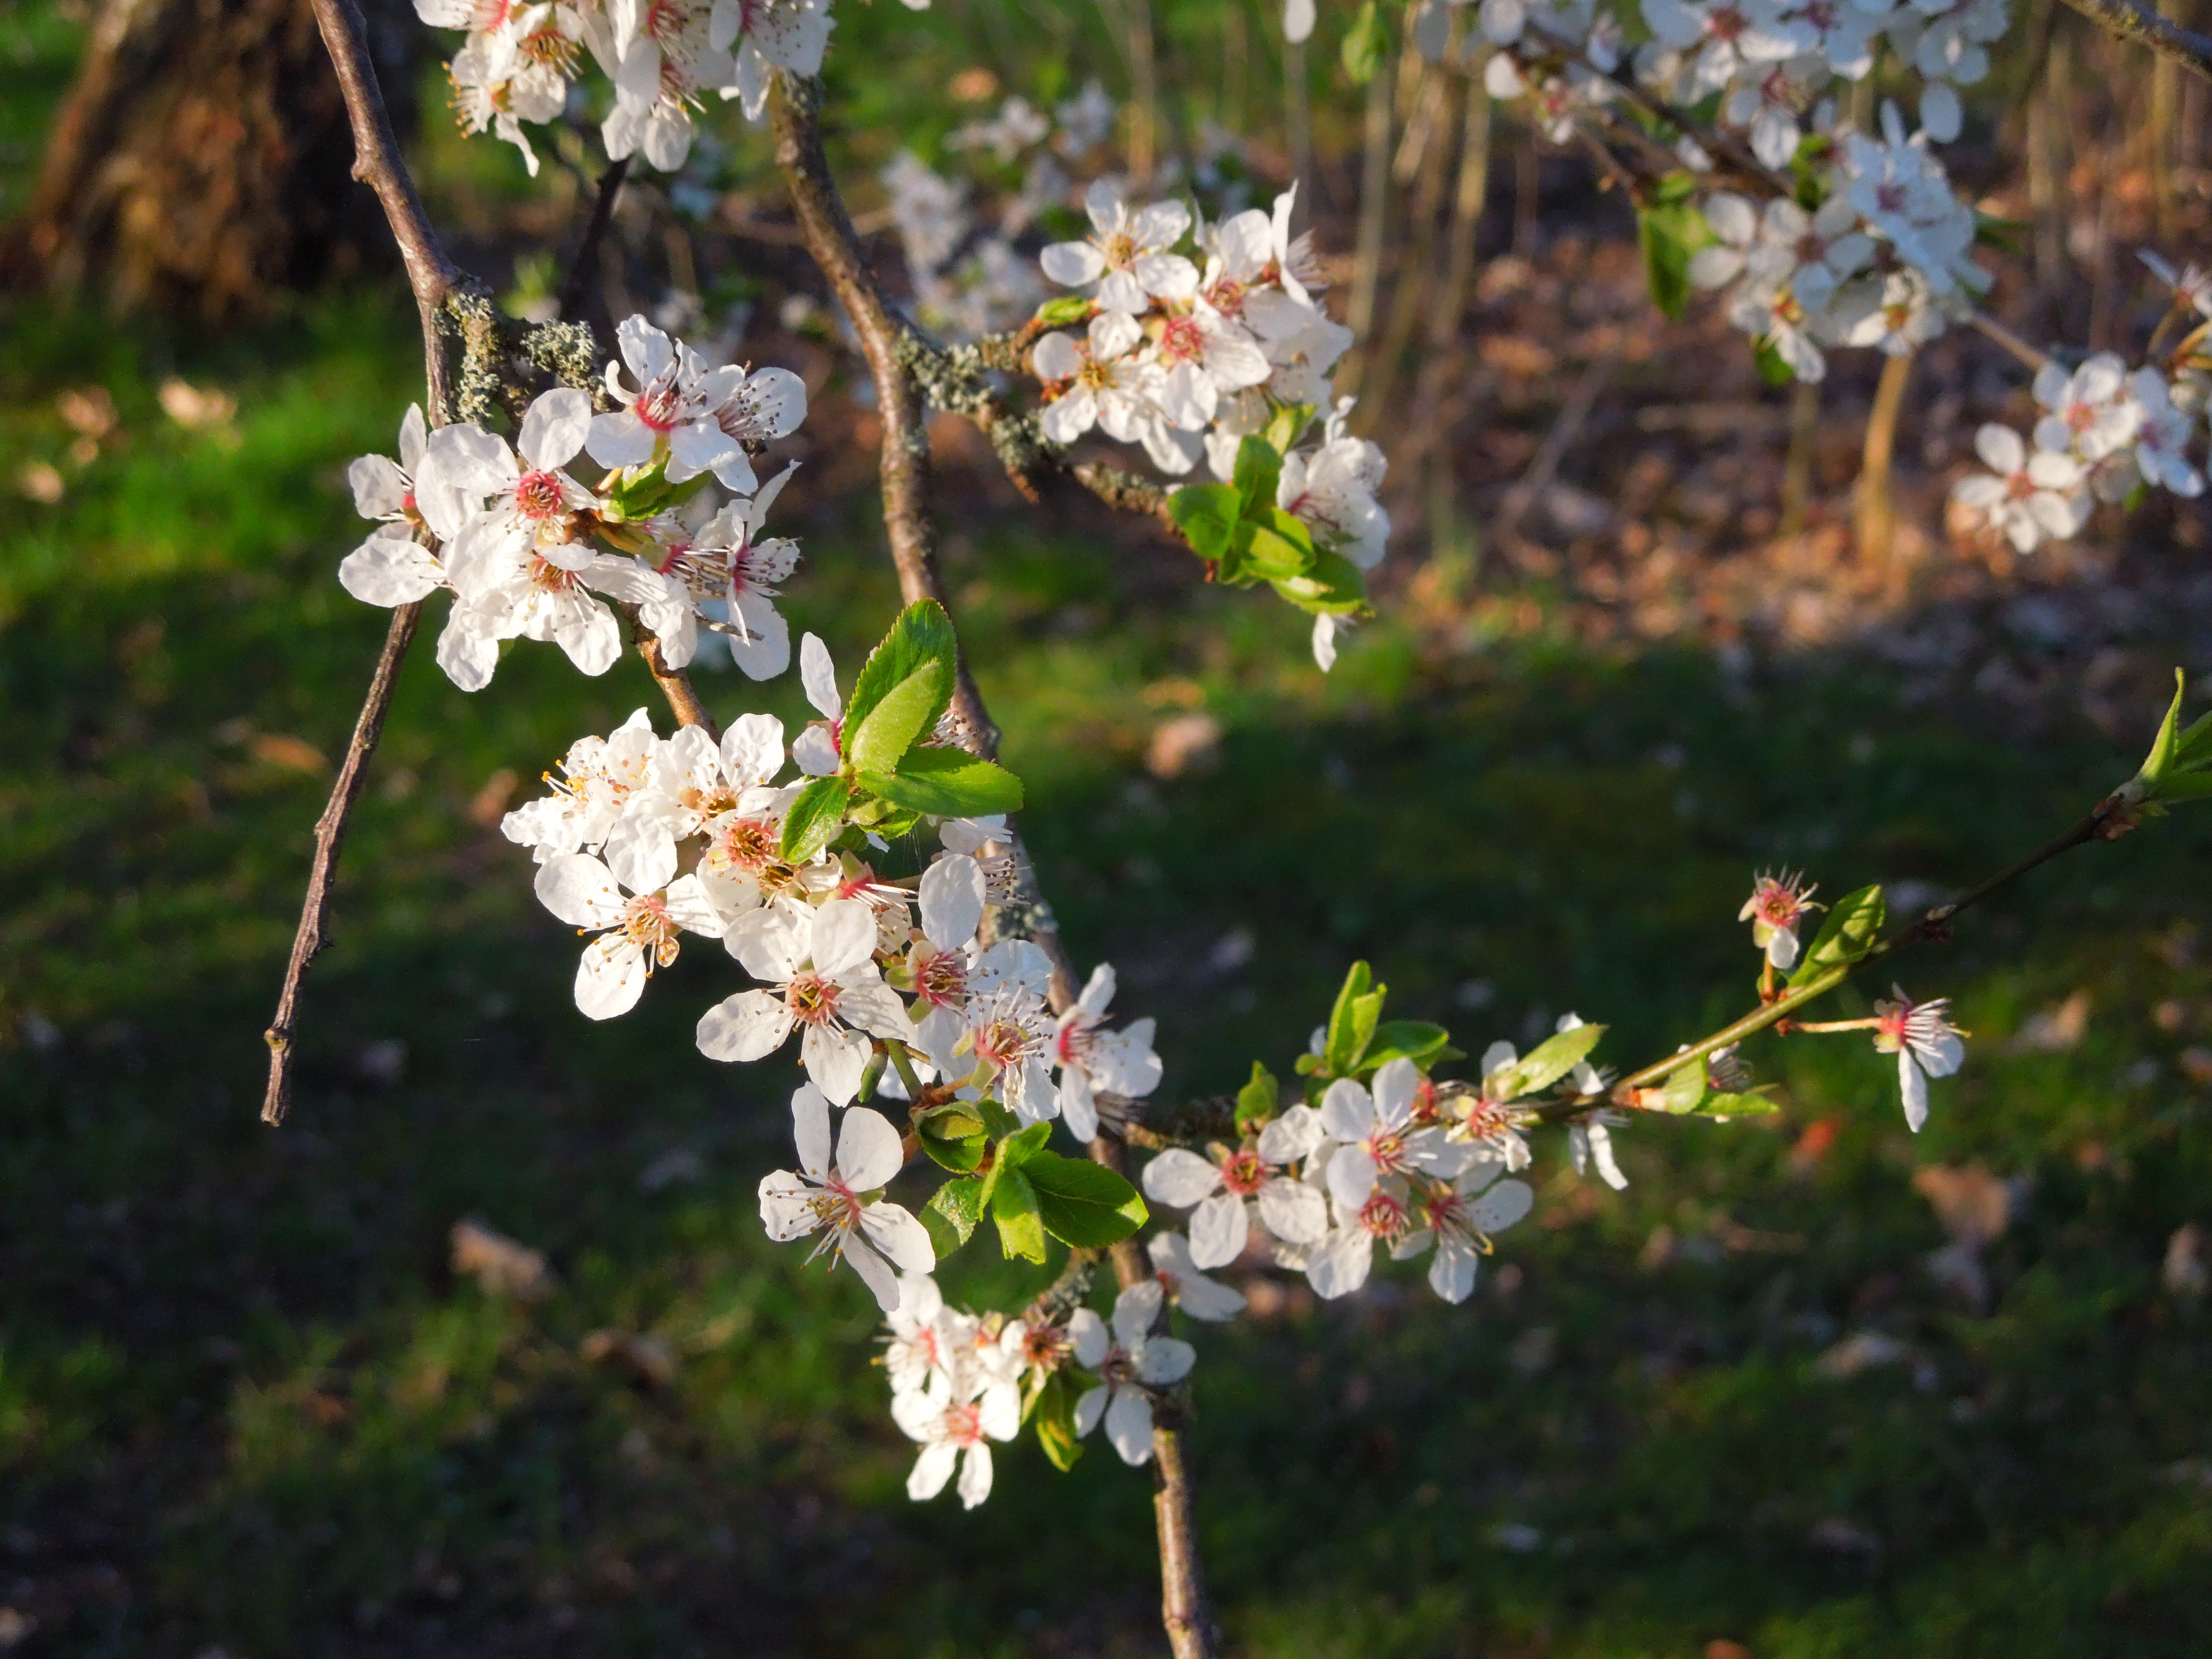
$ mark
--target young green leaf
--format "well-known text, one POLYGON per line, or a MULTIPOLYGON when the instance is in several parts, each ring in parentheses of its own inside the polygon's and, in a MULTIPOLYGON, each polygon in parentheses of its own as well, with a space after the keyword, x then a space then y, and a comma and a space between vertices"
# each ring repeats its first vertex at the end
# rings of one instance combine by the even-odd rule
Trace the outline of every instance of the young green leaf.
POLYGON ((1281 453, 1263 437, 1249 434, 1241 441, 1236 459, 1233 475, 1234 489, 1240 503, 1239 518, 1255 520, 1274 507, 1282 462, 1281 453))
POLYGON ((1707 1091, 1706 1068, 1701 1059, 1679 1069, 1667 1079, 1659 1091, 1659 1109, 1673 1115, 1682 1115, 1696 1109, 1707 1091))
POLYGON ((1309 613, 1341 615, 1354 613, 1363 610, 1367 604, 1363 574, 1342 556, 1326 549, 1316 548, 1311 563, 1301 575, 1273 584, 1279 596, 1309 613))
MULTIPOLYGON (((1239 526, 1239 558, 1237 562, 1237 574, 1243 580, 1290 581, 1302 575, 1313 562, 1314 551, 1310 537, 1302 535, 1295 541, 1283 534, 1270 523, 1247 523, 1239 526)), ((1295 526, 1299 522, 1277 509, 1269 509, 1273 517, 1287 520, 1295 526)))
POLYGON ((1875 944, 1886 921, 1886 906, 1880 885, 1869 885, 1839 899, 1831 909, 1818 936, 1788 980, 1791 987, 1801 986, 1828 970, 1859 961, 1875 944))
POLYGON ((1086 322, 1095 308, 1095 302, 1088 297, 1080 295, 1066 295, 1048 300, 1038 307, 1035 319, 1048 327, 1058 328, 1086 322))
POLYGON ((840 832, 850 799, 850 788, 845 779, 835 775, 817 778, 807 784, 791 805, 783 826, 780 850, 782 859, 795 864, 809 861, 840 832))
POLYGON ((1040 1263, 1046 1260, 1045 1231, 1039 1212, 1038 1196, 1024 1169, 1000 1168, 991 1196, 991 1210, 1006 1259, 1020 1258, 1040 1263))
POLYGON ((1365 961, 1356 961, 1350 968, 1333 1007, 1325 1037, 1322 1056, 1331 1073, 1340 1076, 1347 1075, 1370 1039, 1379 1016, 1381 1000, 1373 984, 1371 971, 1365 961))
POLYGON ((1687 202, 1658 200, 1638 210, 1639 239, 1644 259, 1648 282, 1655 305, 1668 318, 1677 320, 1684 314, 1691 292, 1688 272, 1692 254, 1711 239, 1711 233, 1701 213, 1687 202))
POLYGON ((1037 1152, 1002 1179, 1022 1179, 1030 1192, 1046 1231, 1072 1247, 1103 1248, 1128 1237, 1146 1222, 1146 1205, 1133 1186, 1121 1176, 1086 1158, 1073 1158, 1049 1152, 1037 1152))
POLYGON ((1772 344, 1764 339, 1754 343, 1754 365, 1763 383, 1772 389, 1790 386, 1797 379, 1796 371, 1772 344))
POLYGON ((1218 562, 1231 552, 1241 507, 1237 492, 1226 484, 1186 485, 1170 497, 1170 514, 1183 531, 1200 558, 1218 562))
POLYGON ((844 751, 847 764, 858 772, 893 773, 917 738, 933 724, 945 701, 941 696, 950 672, 947 665, 931 660, 922 664, 882 697, 855 727, 848 724, 844 751))
POLYGON ((903 809, 939 817, 969 817, 1018 811, 1024 800, 1020 780, 994 763, 952 748, 920 747, 907 751, 896 773, 862 772, 854 778, 861 788, 903 809))
POLYGON ((1569 1073, 1593 1050, 1607 1028, 1587 1024, 1555 1035, 1521 1060, 1500 1080, 1497 1098, 1510 1100, 1542 1090, 1569 1073))
POLYGON ((1343 42, 1340 55, 1345 70, 1355 86, 1365 86, 1380 67, 1389 46, 1389 26, 1381 15, 1376 0, 1364 1, 1343 42))
POLYGON ((971 1176, 945 1182, 925 1206, 921 1217, 940 1261, 955 1254, 968 1242, 981 1218, 985 1186, 981 1179, 971 1176))
POLYGON ((1004 1140, 1000 1147, 999 1157, 1004 1166, 1009 1169, 1022 1166, 1038 1155, 1049 1139, 1052 1126, 1048 1121, 1027 1126, 1004 1140))
MULTIPOLYGON (((842 729, 848 735, 844 753, 852 760, 857 735, 887 696, 927 665, 936 665, 941 674, 915 729, 917 733, 933 728, 950 703, 957 671, 957 642, 952 626, 942 606, 925 599, 906 607, 863 666, 843 709, 842 729)), ((889 771, 893 766, 854 761, 857 769, 889 771)))
POLYGON ((915 1129, 922 1151, 940 1166, 962 1175, 975 1170, 980 1164, 988 1141, 985 1125, 972 1108, 962 1103, 953 1103, 928 1113, 915 1120, 915 1129))
POLYGON ((1308 404, 1285 404, 1275 406, 1261 437, 1278 454, 1287 454, 1313 421, 1316 412, 1315 406, 1308 404))
POLYGON ((1277 1115, 1279 1101, 1279 1084, 1272 1073, 1261 1063, 1255 1060, 1250 1079, 1239 1091, 1236 1100, 1235 1120, 1239 1131, 1261 1125, 1277 1115))
POLYGON ((1392 1060, 1402 1057, 1411 1059, 1424 1073, 1444 1059, 1464 1057, 1449 1045, 1449 1032, 1440 1025, 1421 1021, 1389 1021, 1378 1024, 1357 1068, 1364 1074, 1392 1060))
POLYGON ((1697 1109, 1700 1114, 1719 1120, 1773 1114, 1779 1109, 1773 1102, 1760 1093, 1708 1093, 1697 1109))
POLYGON ((1054 1370, 1046 1380, 1031 1405, 1031 1415, 1038 1441, 1052 1465, 1062 1472, 1069 1470, 1082 1454, 1084 1445, 1075 1432, 1073 1417, 1077 1395, 1065 1368, 1054 1370))

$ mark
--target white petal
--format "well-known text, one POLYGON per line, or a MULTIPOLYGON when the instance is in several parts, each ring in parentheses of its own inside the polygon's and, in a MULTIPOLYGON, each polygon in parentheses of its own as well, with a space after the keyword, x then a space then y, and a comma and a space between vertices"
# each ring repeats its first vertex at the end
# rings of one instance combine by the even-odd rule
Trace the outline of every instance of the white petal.
POLYGON ((1149 1462, 1152 1455, 1152 1412, 1149 1400, 1135 1389, 1115 1389, 1105 1416, 1106 1436, 1125 1462, 1135 1468, 1149 1462))
POLYGON ((583 952, 573 989, 577 1007, 588 1018, 598 1021, 617 1017, 632 1009, 640 999, 648 975, 643 950, 633 941, 617 935, 607 935, 593 940, 583 952))
POLYGON ((775 716, 752 712, 740 717, 725 732, 720 747, 723 768, 730 778, 742 786, 769 782, 781 769, 785 757, 783 725, 775 716))
POLYGON ((556 387, 537 397, 526 412, 516 444, 522 456, 534 469, 552 470, 565 466, 583 448, 592 418, 589 395, 572 387, 556 387))
POLYGON ((1285 1242, 1303 1244, 1318 1243, 1327 1235, 1328 1224, 1326 1203, 1320 1191, 1308 1183, 1278 1177, 1264 1183, 1257 1197, 1261 1223, 1272 1236, 1285 1242))
POLYGON ((810 1083, 799 1087, 791 1101, 794 1139, 802 1170, 818 1182, 827 1180, 830 1172, 831 1154, 830 1103, 820 1091, 810 1083))
POLYGON ((1407 1121, 1420 1085, 1419 1073, 1412 1060, 1401 1056, 1384 1064, 1375 1073, 1370 1085, 1377 1119, 1387 1127, 1401 1127, 1407 1121))
POLYGON ((1172 1337, 1147 1338, 1136 1358, 1135 1371, 1141 1381, 1156 1388, 1171 1385, 1188 1375, 1195 1361, 1195 1351, 1188 1343, 1172 1337))
MULTIPOLYGON (((1109 1390, 1103 1385, 1088 1389, 1078 1401, 1073 1415, 1074 1431, 1079 1437, 1087 1437, 1097 1425, 1109 1400, 1109 1390)), ((1102 1346, 1099 1358, 1103 1358, 1104 1350, 1102 1346)), ((1080 1362, 1095 1365, 1096 1361, 1080 1362)), ((1079 1314, 1091 1310, 1081 1310, 1079 1314)))
POLYGON ((842 700, 836 688, 834 668, 825 645, 817 635, 810 633, 803 636, 800 651, 801 684, 810 702, 823 717, 834 720, 842 714, 842 700))
POLYGON ((1094 1310, 1086 1307, 1077 1310, 1069 1318, 1066 1328, 1075 1358, 1079 1364, 1094 1370, 1104 1361, 1110 1348, 1110 1340, 1104 1322, 1094 1310))
POLYGON ((951 854, 939 859, 924 873, 918 890, 924 934, 940 950, 950 951, 961 948, 975 937, 981 920, 985 898, 985 884, 980 865, 971 856, 951 854))
POLYGON ((866 902, 856 899, 832 900, 813 909, 810 952, 815 970, 827 979, 839 979, 871 959, 876 940, 877 928, 874 913, 866 902))
POLYGON ((925 1226, 902 1206, 885 1202, 868 1206, 862 1214, 860 1225, 872 1243, 898 1267, 909 1273, 928 1273, 937 1265, 933 1248, 925 1226))
POLYGON ((1233 1194, 1219 1193, 1200 1202, 1190 1218, 1189 1246, 1194 1264, 1200 1269, 1225 1266, 1234 1262, 1243 1251, 1248 1235, 1249 1224, 1244 1200, 1233 1194))
POLYGON ((1310 1105, 1296 1104, 1262 1128, 1257 1145, 1258 1154, 1267 1162, 1275 1165, 1285 1165, 1315 1151, 1328 1133, 1319 1115, 1310 1105))
POLYGON ((1905 1119, 1911 1132, 1918 1133, 1925 1124, 1929 1111, 1929 1095, 1925 1077, 1908 1047, 1900 1050, 1898 1057, 1899 1080, 1905 1119))
MULTIPOLYGON (((900 1133, 882 1114, 868 1108, 856 1106, 847 1109, 838 1139, 837 1176, 855 1192, 864 1194, 880 1189, 900 1170, 904 1162, 900 1133)), ((933 1262, 919 1269, 927 1272, 933 1262)))
POLYGON ((856 1096, 872 1045, 866 1036, 855 1031, 839 1031, 822 1024, 807 1026, 802 1039, 801 1056, 809 1077, 835 1104, 844 1105, 856 1096))
POLYGON ((1331 1300, 1355 1291, 1363 1286, 1371 1269, 1372 1239, 1363 1229, 1339 1229, 1315 1252, 1307 1268, 1309 1281, 1318 1296, 1331 1300))
POLYGON ((1122 1288, 1118 1295, 1111 1322, 1115 1339, 1125 1347, 1133 1347, 1143 1340, 1158 1319, 1164 1299, 1164 1290, 1156 1279, 1143 1279, 1122 1288))
POLYGON ((1332 1083, 1323 1097, 1320 1110, 1322 1124, 1331 1136, 1346 1142, 1364 1139, 1375 1124, 1376 1114, 1367 1089, 1352 1079, 1340 1079, 1332 1083))
POLYGON ((951 1441, 941 1441, 926 1446, 920 1454, 907 1482, 907 1493, 913 1501, 926 1501, 939 1495, 951 1479, 960 1451, 951 1441))
POLYGON ((606 928, 620 921, 625 905, 608 866, 591 854, 575 853, 558 855, 539 868, 533 884, 537 897, 559 919, 578 927, 606 928))
POLYGON ((1217 1191, 1221 1183, 1221 1170, 1212 1161, 1184 1148, 1172 1148, 1160 1153, 1146 1165, 1139 1178, 1147 1197, 1176 1209, 1196 1205, 1217 1191))
POLYGON ((957 1490, 964 1507, 971 1510, 987 1499, 993 1484, 993 1461, 988 1444, 977 1443, 966 1448, 957 1490))
POLYGON ((891 1267, 861 1237, 848 1231, 840 1245, 842 1256, 874 1295, 885 1315, 896 1311, 902 1296, 897 1277, 891 1267))
POLYGON ((781 1048, 789 1035, 793 1020, 781 996, 770 992, 756 990, 736 994, 709 1009, 698 1021, 696 1031, 696 1046, 707 1057, 728 1061, 747 1061, 760 1059, 781 1048))

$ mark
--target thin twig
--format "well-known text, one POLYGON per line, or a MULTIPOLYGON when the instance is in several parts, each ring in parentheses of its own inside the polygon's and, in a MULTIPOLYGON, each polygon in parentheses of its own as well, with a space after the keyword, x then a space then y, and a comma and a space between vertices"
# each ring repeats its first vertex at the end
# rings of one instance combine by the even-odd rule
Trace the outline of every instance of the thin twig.
POLYGON ((658 637, 641 620, 638 606, 623 602, 618 606, 629 623, 633 644, 665 697, 675 717, 681 725, 698 727, 718 741, 721 733, 684 671, 667 667, 658 637))
POLYGON ((599 179, 592 211, 557 296, 557 316, 573 319, 584 305, 590 292, 592 274, 597 267, 599 251, 612 218, 631 160, 627 156, 613 161, 599 179))
POLYGON ((2189 31, 2131 0, 2065 0, 2069 6, 2117 36, 2143 45, 2158 55, 2177 64, 2208 82, 2212 82, 2212 37, 2189 31))
POLYGON ((271 1057, 261 1121, 273 1126, 283 1122, 289 1105, 292 1040, 301 983, 309 965, 327 943, 332 873, 351 811, 365 784, 368 762, 379 740, 403 659, 419 625, 422 605, 414 601, 394 608, 384 647, 329 800, 315 825, 316 845, 299 923, 274 1018, 264 1036, 271 1057))

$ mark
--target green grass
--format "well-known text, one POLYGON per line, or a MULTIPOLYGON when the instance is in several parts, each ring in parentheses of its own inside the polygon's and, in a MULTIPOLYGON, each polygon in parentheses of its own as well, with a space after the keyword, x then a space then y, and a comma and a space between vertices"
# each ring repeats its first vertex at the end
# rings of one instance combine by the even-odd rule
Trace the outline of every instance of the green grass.
MULTIPOLYGON (((326 779, 264 757, 271 734, 338 752, 384 624, 331 580, 354 538, 343 463, 389 442, 420 362, 404 310, 364 295, 317 301, 222 340, 18 310, 0 383, 0 441, 65 476, 59 504, 10 503, 0 549, 0 1593, 41 1621, 32 1652, 1117 1654, 1158 1652, 1147 1483, 1097 1449, 1065 1478, 1022 1443, 983 1510, 908 1504, 864 1292, 761 1239, 752 1188, 785 1152, 787 1070, 705 1062, 690 1025, 731 977, 719 952, 690 951, 628 1018, 596 1027, 570 1006, 573 939, 529 898, 527 860, 466 810, 499 770, 533 778, 574 738, 653 702, 635 664, 585 682, 548 647, 520 646, 475 698, 413 658, 344 859, 336 946, 311 976, 294 1122, 257 1124, 265 1024, 326 779), (446 1271, 446 1231, 472 1214, 549 1252, 560 1288, 535 1310, 488 1301, 446 1271), (580 1357, 585 1336, 608 1327, 658 1334, 681 1357, 665 1387, 580 1357), (78 462, 53 399, 97 380, 117 399, 121 435, 78 462), (157 405, 170 375, 236 397, 229 428, 187 432, 157 405), (396 1085, 363 1073, 362 1049, 406 1043, 396 1085), (641 1181, 672 1150, 696 1155, 696 1178, 641 1181)), ((1897 971, 1919 994, 1954 993, 1975 1045, 1920 1138, 1905 1133, 1888 1066, 1857 1040, 1754 1045, 1787 1109, 1765 1124, 1633 1126, 1618 1198, 1565 1174, 1556 1136, 1539 1146, 1542 1205, 1457 1311, 1400 1272, 1348 1307, 1302 1305, 1201 1337, 1194 1454, 1212 1583, 1237 1650, 1275 1656, 1692 1656, 1724 1637, 1765 1656, 2188 1655, 2208 1642, 2207 1313, 2159 1281, 2168 1236, 2207 1212, 2207 1100, 2176 1060, 2212 1024, 2203 815, 2184 815, 2047 870, 1897 971), (1988 1308, 1947 1300, 1923 1265, 1945 1239, 1911 1173, 1975 1160, 2025 1183, 2020 1217, 1987 1253, 1988 1308), (2008 1052, 2029 1016, 2086 986, 2094 1017, 2069 1053, 2008 1052), (1814 1362, 1855 1330, 1899 1337, 1911 1358, 1837 1381, 1814 1362), (1795 1151, 1816 1121, 1837 1130, 1824 1157, 1795 1151)), ((1614 1026, 1601 1058, 1634 1065, 1744 1005, 1753 957, 1734 909, 1758 866, 1805 863, 1832 896, 1875 878, 1961 884, 2075 816, 2136 760, 2088 726, 1972 704, 1905 707, 1881 669, 1844 656, 1779 660, 1732 676, 1695 651, 1592 652, 1544 622, 1457 653, 1388 617, 1359 632, 1325 682, 1280 606, 1212 588, 1121 526, 978 514, 949 538, 964 635, 1033 800, 1026 830, 1078 957, 1121 964, 1126 1010, 1159 1016, 1171 1095, 1233 1087, 1257 1055, 1284 1073, 1351 958, 1371 959, 1398 1014, 1444 1019, 1472 1049, 1573 1009, 1614 1026), (1215 763, 1168 783, 1143 775, 1152 725, 1199 696, 1225 733, 1215 763), (1215 943, 1244 928, 1249 963, 1209 967, 1215 943)), ((788 609, 853 668, 896 605, 868 500, 823 500, 801 476, 779 511, 808 550, 788 609)), ((973 1249, 945 1275, 954 1294, 1003 1301, 1034 1280, 973 1249)), ((801 716, 796 685, 706 678, 713 706, 801 716)))

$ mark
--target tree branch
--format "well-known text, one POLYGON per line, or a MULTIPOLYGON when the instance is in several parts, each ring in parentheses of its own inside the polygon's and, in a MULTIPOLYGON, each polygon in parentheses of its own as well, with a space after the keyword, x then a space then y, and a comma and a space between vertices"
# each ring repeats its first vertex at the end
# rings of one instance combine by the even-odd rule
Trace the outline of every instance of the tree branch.
POLYGON ((422 605, 416 601, 394 608, 384 646, 330 798, 315 826, 316 845, 301 913, 272 1024, 264 1033, 271 1057, 261 1121, 272 1126, 282 1123, 289 1109, 293 1030, 301 981, 309 965, 327 943, 327 927, 331 902, 331 877, 352 809, 366 782, 367 763, 380 738, 401 665, 419 625, 422 605))
POLYGON ((557 297, 557 316, 573 319, 583 306, 590 292, 599 247, 610 224, 632 159, 627 156, 613 161, 599 179, 592 211, 557 297))
MULTIPOLYGON (((902 594, 908 604, 928 599, 951 610, 933 548, 929 496, 930 452, 911 331, 892 313, 863 256, 824 153, 820 121, 822 84, 778 71, 770 102, 775 153, 810 252, 847 311, 874 380, 883 429, 881 461, 884 520, 902 594)), ((1153 1438, 1157 1517, 1163 1578, 1163 1619, 1176 1659, 1212 1659, 1218 1650, 1204 1596, 1189 1474, 1179 1429, 1156 1419, 1153 1438)), ((1042 903, 1032 896, 1027 905, 1028 934, 1052 962, 1050 1004, 1057 1013, 1072 1006, 1079 991, 1071 959, 1042 903)), ((994 757, 1000 738, 962 651, 955 706, 978 753, 994 757)), ((1150 1277, 1149 1262, 1133 1240, 1124 1240, 1110 1251, 1117 1278, 1124 1287, 1150 1277)), ((1120 1142, 1102 1135, 1090 1144, 1092 1158, 1120 1171, 1125 1155, 1120 1142)), ((1024 854, 1022 890, 1035 896, 1035 876, 1024 854)))
POLYGON ((2172 60, 2207 82, 2212 82, 2212 37, 2186 30, 2132 0, 2065 0, 2069 6, 2112 34, 2148 47, 2155 54, 2172 60))

